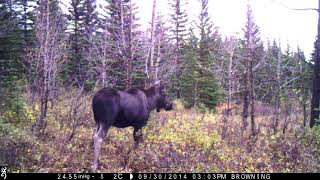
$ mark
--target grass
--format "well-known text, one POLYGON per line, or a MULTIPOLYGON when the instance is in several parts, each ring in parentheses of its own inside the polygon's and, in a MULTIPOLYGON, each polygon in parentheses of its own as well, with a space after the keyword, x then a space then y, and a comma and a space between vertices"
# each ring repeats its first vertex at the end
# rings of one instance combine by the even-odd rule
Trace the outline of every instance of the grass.
MULTIPOLYGON (((292 115, 286 133, 279 132, 275 135, 270 127, 272 119, 270 115, 257 115, 256 121, 261 132, 254 138, 250 137, 249 126, 247 131, 241 131, 241 116, 236 114, 231 116, 226 121, 221 108, 215 113, 201 113, 194 109, 184 109, 180 102, 176 102, 176 110, 168 112, 152 113, 148 124, 144 129, 145 142, 135 151, 128 153, 133 144, 132 128, 119 129, 111 128, 103 144, 100 159, 102 165, 101 172, 319 172, 320 168, 318 130, 303 129, 300 125, 301 117, 297 115, 292 115)), ((75 112, 70 105, 70 99, 66 98, 62 100, 50 109, 47 120, 48 122, 44 137, 40 139, 34 136, 30 131, 32 122, 34 122, 36 112, 28 113, 23 125, 16 126, 1 119, 0 128, 2 140, 0 144, 0 163, 8 166, 12 172, 91 172, 91 168, 93 156, 91 141, 94 126, 90 106, 90 98, 82 98, 77 113, 72 114, 78 118, 72 118, 69 112, 75 112), (74 136, 70 139, 74 122, 77 126, 74 136)))

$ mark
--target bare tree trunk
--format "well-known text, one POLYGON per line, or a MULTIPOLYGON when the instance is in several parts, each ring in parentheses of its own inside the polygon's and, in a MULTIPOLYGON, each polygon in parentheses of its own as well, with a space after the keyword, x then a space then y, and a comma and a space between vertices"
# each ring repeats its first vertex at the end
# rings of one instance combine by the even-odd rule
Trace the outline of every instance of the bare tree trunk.
MULTIPOLYGON (((306 91, 307 91, 305 87, 304 86, 304 82, 302 81, 300 81, 300 88, 302 91, 302 98, 300 102, 301 106, 302 106, 303 114, 303 127, 306 127, 307 121, 307 102, 308 96, 306 95, 306 91)), ((303 72, 303 65, 304 63, 302 59, 300 57, 299 60, 298 58, 299 62, 299 64, 298 62, 299 68, 299 75, 296 76, 303 76, 301 75, 305 72, 303 72)))
POLYGON ((64 45, 61 33, 63 31, 60 22, 60 17, 57 13, 50 9, 51 5, 49 0, 41 0, 39 3, 39 13, 36 20, 36 35, 38 48, 34 51, 35 55, 28 59, 30 64, 34 64, 32 71, 36 72, 35 83, 36 91, 39 92, 40 100, 40 114, 37 120, 36 125, 36 134, 41 135, 46 127, 46 120, 48 109, 48 102, 54 98, 54 93, 56 84, 56 79, 58 68, 59 61, 61 61, 63 54, 63 49, 64 45))
POLYGON ((281 87, 281 52, 279 48, 277 56, 277 63, 276 78, 277 82, 276 83, 275 100, 275 119, 273 127, 274 129, 274 134, 276 134, 279 122, 280 106, 281 101, 280 103, 281 87))
POLYGON ((158 81, 159 77, 158 79, 159 73, 159 69, 161 57, 161 39, 159 35, 158 39, 157 48, 157 57, 155 67, 155 81, 158 81))
POLYGON ((285 134, 288 127, 289 122, 291 117, 290 116, 290 111, 291 110, 287 109, 285 110, 285 114, 283 126, 282 133, 285 134))
MULTIPOLYGON (((125 39, 124 24, 124 6, 122 0, 118 1, 121 3, 119 4, 120 6, 121 26, 121 37, 122 49, 125 49, 126 45, 125 47, 125 39)), ((120 52, 123 53, 125 52, 120 52)))
POLYGON ((102 38, 96 39, 92 39, 88 40, 88 43, 90 43, 91 53, 93 53, 89 56, 92 56, 87 60, 90 64, 90 69, 91 73, 95 75, 98 79, 97 80, 102 87, 106 87, 110 85, 110 81, 112 78, 108 72, 108 70, 109 72, 111 67, 110 58, 111 60, 109 50, 110 46, 108 42, 108 34, 105 29, 103 32, 102 38))
POLYGON ((229 61, 228 74, 228 92, 227 107, 227 112, 226 114, 228 117, 231 110, 230 104, 232 99, 232 74, 233 58, 233 51, 230 55, 229 61))
POLYGON ((154 80, 154 54, 155 38, 155 29, 156 21, 155 23, 156 19, 156 0, 153 1, 152 19, 151 26, 152 26, 151 33, 151 40, 150 40, 151 42, 150 47, 151 45, 150 56, 150 65, 151 69, 150 67, 152 74, 152 80, 154 80))
POLYGON ((43 44, 41 44, 42 50, 39 54, 43 54, 43 67, 42 71, 43 71, 42 81, 41 83, 43 88, 40 88, 40 104, 41 102, 40 109, 40 114, 39 118, 37 122, 37 129, 38 133, 45 128, 45 119, 47 115, 48 103, 48 98, 49 88, 48 79, 49 71, 48 73, 49 67, 48 46, 49 35, 50 29, 49 30, 50 20, 50 4, 48 0, 44 3, 46 3, 45 12, 42 12, 44 13, 39 15, 44 17, 40 17, 41 19, 45 19, 45 22, 41 21, 41 23, 37 26, 41 26, 45 25, 44 33, 43 30, 40 35, 38 33, 38 37, 42 35, 43 44))
POLYGON ((310 127, 312 128, 315 124, 319 125, 320 124, 315 121, 319 120, 320 112, 320 68, 320 0, 318 2, 318 26, 318 31, 316 45, 316 57, 314 65, 313 82, 312 94, 311 107, 310 127))
MULTIPOLYGON (((125 85, 127 88, 130 87, 130 69, 129 69, 131 58, 130 60, 130 56, 128 59, 129 52, 126 51, 127 46, 125 36, 125 29, 124 25, 125 25, 124 19, 125 14, 124 9, 124 4, 122 0, 119 1, 120 11, 120 20, 121 26, 120 24, 121 32, 121 44, 119 48, 120 53, 122 57, 121 58, 123 64, 126 68, 125 83, 125 85)), ((130 17, 131 19, 131 16, 130 17)), ((131 26, 130 27, 131 29, 131 26)))
POLYGON ((70 103, 69 106, 70 108, 69 112, 69 116, 68 121, 72 122, 72 128, 71 132, 66 140, 68 142, 73 138, 76 132, 76 129, 83 123, 81 117, 81 113, 85 112, 85 109, 81 109, 82 104, 83 102, 81 101, 82 93, 84 89, 84 88, 83 84, 78 91, 76 95, 71 92, 69 96, 70 103))
POLYGON ((228 46, 226 47, 229 58, 228 73, 228 89, 227 106, 227 110, 226 114, 227 118, 229 116, 231 111, 231 107, 232 97, 234 92, 234 88, 233 85, 235 80, 234 79, 233 72, 234 68, 233 66, 234 62, 233 61, 234 55, 234 51, 236 47, 237 41, 236 39, 232 37, 229 42, 228 46))
POLYGON ((198 102, 198 88, 199 90, 198 85, 198 81, 199 80, 195 79, 195 83, 194 94, 194 101, 192 106, 196 106, 198 102))
POLYGON ((320 41, 318 38, 316 45, 317 43, 317 47, 316 56, 317 56, 316 61, 314 65, 313 82, 312 94, 311 109, 310 125, 311 129, 314 125, 318 124, 316 125, 320 124, 315 121, 319 120, 320 110, 320 70, 320 41))
POLYGON ((156 0, 153 0, 153 7, 152 12, 151 27, 150 38, 148 50, 145 66, 146 82, 145 86, 148 87, 149 87, 152 81, 155 81, 156 72, 154 60, 155 42, 155 35, 156 17, 156 0))
POLYGON ((127 64, 127 82, 126 84, 127 88, 130 88, 132 84, 132 69, 133 53, 133 39, 132 41, 133 35, 133 19, 132 4, 132 0, 130 0, 129 8, 130 18, 129 39, 129 58, 127 64))
POLYGON ((255 135, 256 131, 255 130, 255 103, 254 98, 255 100, 254 88, 254 84, 253 77, 254 79, 253 70, 253 58, 251 58, 250 65, 250 89, 251 105, 251 131, 252 135, 255 135))
MULTIPOLYGON (((245 77, 244 79, 244 83, 243 100, 243 111, 242 115, 243 127, 243 131, 246 130, 246 129, 248 125, 247 119, 249 114, 249 88, 248 90, 249 85, 250 84, 248 84, 250 80, 249 79, 249 71, 248 66, 249 68, 248 64, 246 67, 245 77)), ((245 63, 247 64, 247 62, 245 63)))
POLYGON ((303 126, 306 127, 307 121, 307 104, 305 103, 303 103, 303 126))

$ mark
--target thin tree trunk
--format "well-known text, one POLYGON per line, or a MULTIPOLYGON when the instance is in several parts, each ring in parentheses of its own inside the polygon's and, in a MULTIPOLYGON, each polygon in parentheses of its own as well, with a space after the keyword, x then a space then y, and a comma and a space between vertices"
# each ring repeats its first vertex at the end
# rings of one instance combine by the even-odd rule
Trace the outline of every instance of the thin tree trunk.
POLYGON ((318 2, 318 32, 316 44, 316 59, 314 64, 313 83, 312 95, 311 106, 311 110, 310 125, 311 129, 315 124, 319 125, 319 123, 316 123, 316 120, 319 120, 320 110, 320 67, 320 0, 318 2))
MULTIPOLYGON (((103 83, 103 87, 106 87, 108 85, 107 82, 107 70, 108 66, 107 62, 108 54, 108 36, 106 30, 104 30, 104 35, 103 33, 104 38, 103 45, 102 59, 103 69, 99 71, 102 71, 102 77, 103 83)), ((106 26, 105 29, 107 28, 106 26)))
POLYGON ((125 80, 125 86, 126 88, 130 87, 129 80, 130 73, 129 66, 130 62, 128 61, 132 60, 128 56, 130 52, 125 51, 127 50, 127 47, 125 39, 124 19, 124 5, 122 0, 119 1, 120 11, 120 16, 121 26, 120 24, 121 32, 121 46, 119 47, 119 51, 122 56, 122 58, 121 59, 123 64, 126 68, 126 72, 124 82, 125 80))
MULTIPOLYGON (((27 12, 28 4, 27 0, 23 0, 23 14, 24 12, 23 16, 23 20, 24 22, 23 26, 24 40, 25 42, 23 43, 26 43, 27 39, 27 29, 28 31, 27 26, 27 12)), ((23 44, 25 45, 27 44, 23 44)))
MULTIPOLYGON (((180 75, 179 71, 180 71, 178 67, 180 63, 179 61, 180 55, 179 57, 180 49, 180 45, 179 30, 180 24, 178 18, 178 13, 180 13, 180 9, 178 11, 176 8, 176 19, 175 30, 176 32, 175 36, 176 42, 175 46, 176 46, 175 52, 174 63, 174 69, 176 81, 175 83, 176 87, 175 87, 177 91, 176 90, 177 95, 177 99, 180 99, 181 96, 180 91, 179 80, 180 82, 180 75)), ((176 7, 178 7, 180 8, 180 0, 177 0, 176 3, 176 7)))
POLYGON ((274 134, 276 134, 279 122, 280 106, 280 97, 281 93, 280 89, 281 85, 281 52, 279 48, 277 56, 277 63, 276 78, 277 82, 276 83, 275 100, 275 114, 274 129, 274 134))
POLYGON ((228 117, 231 110, 230 104, 232 99, 232 74, 233 58, 233 49, 230 55, 229 63, 228 72, 228 92, 227 107, 227 114, 226 112, 227 117, 228 117))
MULTIPOLYGON (((45 32, 40 32, 44 41, 43 47, 41 52, 40 52, 43 56, 43 67, 42 72, 43 70, 42 79, 42 86, 40 95, 41 97, 40 115, 38 120, 37 123, 37 133, 41 134, 41 129, 42 131, 45 127, 45 119, 47 115, 48 101, 49 85, 48 81, 49 69, 49 59, 48 54, 49 56, 48 47, 48 41, 50 29, 49 30, 50 20, 49 16, 50 12, 50 5, 48 0, 46 2, 46 10, 44 15, 45 17, 45 22, 44 20, 45 26, 45 32)), ((38 25, 43 26, 43 22, 38 25)), ((41 59, 41 54, 40 57, 41 59)))
POLYGON ((320 108, 320 82, 320 59, 320 40, 317 40, 317 57, 316 61, 314 65, 313 83, 312 94, 311 109, 310 126, 311 128, 315 125, 320 123, 315 122, 318 120, 319 120, 320 108))
POLYGON ((157 57, 155 67, 155 82, 158 81, 159 77, 158 79, 159 73, 159 69, 161 57, 161 41, 160 37, 158 37, 157 50, 157 57))
POLYGON ((192 106, 196 106, 198 101, 198 80, 195 79, 195 83, 194 96, 194 101, 192 106))
POLYGON ((152 73, 153 74, 151 76, 153 81, 154 77, 154 56, 155 36, 156 15, 156 0, 153 1, 152 19, 151 26, 152 26, 151 33, 151 42, 150 59, 150 69, 152 73))
MULTIPOLYGON (((120 5, 119 3, 120 7, 121 25, 121 36, 122 50, 124 50, 126 46, 124 45, 126 44, 125 41, 124 24, 124 6, 122 0, 120 0, 120 5)), ((124 53, 123 51, 122 53, 124 53)))
POLYGON ((254 98, 255 100, 254 88, 254 84, 253 77, 254 79, 253 72, 253 58, 251 58, 250 65, 250 89, 251 105, 251 129, 252 135, 255 135, 256 131, 255 133, 255 103, 254 98))
POLYGON ((132 69, 133 53, 133 42, 132 37, 133 37, 132 33, 133 29, 133 19, 132 4, 132 0, 130 0, 129 8, 130 18, 129 39, 129 56, 127 68, 127 88, 130 88, 132 85, 132 69))
POLYGON ((48 102, 52 100, 55 96, 56 78, 59 60, 60 60, 63 54, 63 44, 61 32, 63 31, 59 25, 60 16, 51 11, 51 5, 49 0, 41 0, 39 7, 39 13, 37 17, 36 24, 36 36, 38 44, 38 47, 34 55, 34 57, 30 57, 30 63, 36 63, 36 69, 32 69, 36 74, 36 84, 35 82, 37 92, 39 92, 40 100, 40 113, 36 123, 36 127, 35 132, 41 136, 46 127, 46 119, 48 111, 48 102))
MULTIPOLYGON (((242 115, 243 127, 243 131, 247 129, 248 124, 247 120, 249 112, 248 113, 249 109, 249 93, 248 86, 249 88, 248 82, 249 84, 249 74, 248 74, 249 72, 248 65, 246 66, 246 70, 247 72, 245 74, 244 83, 243 100, 243 111, 242 115)), ((247 62, 246 63, 247 65, 247 62)))
POLYGON ((303 103, 303 118, 304 116, 303 122, 303 126, 306 127, 307 121, 307 109, 306 108, 307 104, 305 103, 303 103))
POLYGON ((156 16, 156 0, 153 0, 153 6, 152 13, 151 26, 150 39, 149 44, 146 61, 145 62, 145 72, 146 76, 145 85, 146 87, 150 87, 150 84, 155 81, 156 72, 154 59, 155 43, 155 34, 156 16))

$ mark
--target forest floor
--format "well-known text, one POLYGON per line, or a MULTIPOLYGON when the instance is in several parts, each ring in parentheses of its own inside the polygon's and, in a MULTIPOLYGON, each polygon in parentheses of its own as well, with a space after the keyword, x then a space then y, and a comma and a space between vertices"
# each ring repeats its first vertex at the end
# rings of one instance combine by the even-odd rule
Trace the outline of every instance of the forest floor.
MULTIPOLYGON (((305 129, 301 127, 302 118, 298 115, 290 115, 288 125, 284 133, 280 122, 278 133, 274 134, 271 127, 272 114, 267 115, 257 114, 256 120, 259 131, 258 136, 250 137, 250 125, 247 131, 241 132, 241 115, 236 113, 226 119, 223 114, 223 107, 218 108, 217 113, 204 113, 191 109, 186 109, 178 102, 174 111, 156 113, 152 113, 147 126, 143 129, 145 141, 138 149, 128 153, 133 144, 132 128, 119 129, 111 128, 103 144, 100 157, 101 165, 101 172, 320 172, 320 140, 319 129, 305 129)), ((17 172, 91 172, 93 153, 91 141, 94 125, 91 111, 89 97, 79 104, 83 109, 72 109, 65 100, 54 105, 49 112, 47 126, 44 137, 39 139, 31 133, 31 126, 35 121, 34 112, 29 109, 26 110, 26 121, 17 125, 7 122, 0 118, 0 131, 1 135, 0 150, 0 164, 9 165, 10 171, 17 172), (76 131, 71 133, 74 126, 76 131)))

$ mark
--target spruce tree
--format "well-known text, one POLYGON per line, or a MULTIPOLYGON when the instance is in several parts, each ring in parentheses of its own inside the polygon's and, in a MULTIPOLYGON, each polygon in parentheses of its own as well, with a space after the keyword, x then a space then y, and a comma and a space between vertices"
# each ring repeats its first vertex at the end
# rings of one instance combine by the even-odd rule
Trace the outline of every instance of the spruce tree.
POLYGON ((189 108, 194 106, 198 106, 200 102, 199 99, 199 79, 200 75, 199 72, 199 68, 197 64, 198 58, 198 39, 195 35, 192 29, 190 29, 190 33, 185 49, 183 65, 184 69, 182 73, 181 91, 181 95, 186 107, 189 108))
POLYGON ((200 70, 199 72, 200 76, 199 81, 200 79, 200 95, 199 97, 201 102, 207 107, 213 109, 217 104, 221 98, 220 95, 219 89, 215 75, 213 71, 213 65, 217 60, 219 49, 218 45, 219 43, 219 36, 217 30, 214 29, 214 25, 211 21, 208 12, 208 0, 200 0, 201 6, 201 12, 199 16, 200 23, 198 27, 200 32, 199 48, 198 53, 198 62, 200 66, 200 70))
POLYGON ((74 81, 81 85, 85 83, 90 78, 88 73, 91 50, 92 46, 90 44, 94 37, 95 33, 98 28, 99 21, 97 12, 96 7, 96 0, 71 0, 70 5, 68 18, 69 24, 69 40, 68 44, 69 48, 69 56, 67 65, 65 69, 64 79, 68 81, 67 77, 70 78, 69 80, 74 81))
POLYGON ((32 43, 35 37, 34 31, 35 29, 35 6, 36 0, 16 0, 15 3, 15 8, 17 11, 18 25, 21 30, 23 42, 23 48, 27 48, 33 45, 32 43))
POLYGON ((68 21, 70 32, 68 46, 69 51, 68 56, 68 61, 64 71, 65 73, 63 78, 69 83, 71 81, 76 81, 80 83, 82 83, 84 79, 83 79, 82 75, 85 71, 86 72, 84 68, 85 64, 83 55, 82 50, 83 40, 81 36, 81 31, 83 28, 84 8, 83 4, 85 0, 72 0, 70 1, 71 5, 69 9, 68 21))
POLYGON ((218 38, 217 31, 214 32, 213 25, 208 14, 208 0, 201 0, 201 12, 199 16, 200 23, 197 30, 200 32, 200 36, 199 41, 196 37, 191 28, 190 33, 190 37, 187 44, 185 48, 185 56, 183 65, 182 82, 182 97, 186 103, 187 106, 196 106, 205 107, 210 109, 214 109, 220 100, 222 95, 219 89, 215 75, 213 69, 213 64, 215 60, 213 54, 217 52, 217 47, 215 46, 217 42, 218 38))
POLYGON ((169 3, 170 4, 172 13, 170 14, 171 18, 171 21, 172 25, 170 31, 172 33, 171 37, 171 41, 173 45, 172 60, 173 60, 172 65, 172 86, 171 90, 175 93, 177 98, 180 98, 181 94, 181 76, 182 68, 183 50, 187 33, 187 22, 188 22, 186 10, 185 12, 184 8, 185 4, 185 0, 170 0, 169 3))
POLYGON ((243 49, 244 54, 243 59, 243 64, 245 68, 243 79, 243 88, 242 92, 243 98, 243 112, 242 116, 243 122, 243 129, 246 129, 247 125, 247 118, 249 115, 249 105, 250 107, 251 131, 254 136, 255 132, 255 99, 256 99, 254 87, 255 87, 255 75, 254 71, 257 66, 261 61, 257 55, 259 51, 263 50, 263 46, 259 36, 259 27, 255 24, 251 7, 248 3, 247 8, 247 19, 244 30, 243 49))
POLYGON ((22 59, 23 55, 23 43, 22 30, 19 25, 19 19, 17 10, 15 2, 16 1, 2 0, 0 4, 0 69, 0 110, 9 111, 14 114, 13 117, 8 117, 12 121, 16 121, 20 120, 21 116, 20 116, 23 111, 23 102, 21 96, 23 81, 21 81, 24 76, 24 68, 22 59))
POLYGON ((137 21, 137 6, 130 0, 109 0, 106 9, 108 14, 105 20, 106 25, 109 36, 108 40, 110 44, 109 51, 110 49, 111 69, 110 67, 111 72, 109 73, 113 78, 114 83, 118 88, 123 89, 133 86, 142 86, 144 77, 143 65, 142 60, 142 45, 140 37, 142 32, 138 30, 139 25, 137 21))
POLYGON ((306 61, 306 59, 304 55, 304 52, 298 47, 296 52, 294 52, 293 57, 294 58, 296 63, 295 70, 295 77, 297 77, 297 80, 295 80, 294 87, 294 91, 296 98, 297 96, 298 101, 301 106, 303 113, 303 125, 305 128, 307 121, 307 111, 308 99, 310 99, 312 83, 311 78, 312 80, 312 66, 310 62, 306 61))

